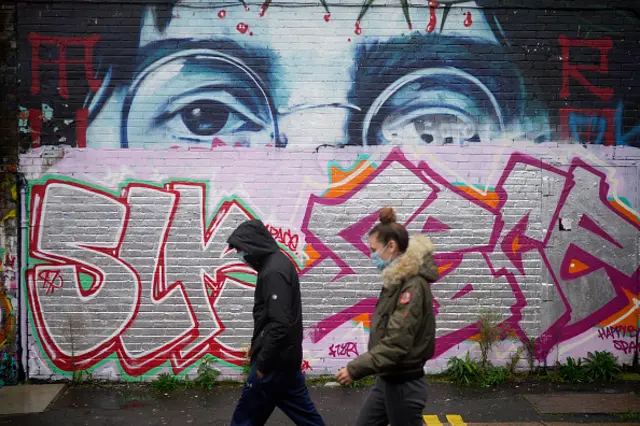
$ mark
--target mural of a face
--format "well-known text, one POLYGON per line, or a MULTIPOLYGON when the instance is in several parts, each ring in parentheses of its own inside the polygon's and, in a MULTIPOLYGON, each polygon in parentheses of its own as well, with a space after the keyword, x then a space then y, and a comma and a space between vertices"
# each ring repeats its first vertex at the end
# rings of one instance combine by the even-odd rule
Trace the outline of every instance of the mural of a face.
POLYGON ((309 4, 295 9, 268 2, 261 6, 203 4, 195 0, 182 0, 174 6, 169 22, 160 26, 153 6, 146 9, 140 38, 137 70, 128 86, 114 92, 87 130, 88 146, 163 149, 179 146, 209 148, 223 145, 247 147, 288 147, 314 150, 320 145, 439 144, 460 144, 493 141, 508 134, 538 142, 548 137, 548 120, 544 109, 527 104, 524 83, 518 70, 505 61, 494 27, 475 2, 439 3, 408 7, 363 7, 361 1, 348 1, 332 8, 309 4), (502 60, 491 62, 491 55, 499 55, 502 60), (291 21, 300 23, 297 30, 292 30, 291 21), (121 123, 118 131, 113 130, 113 122, 121 123))

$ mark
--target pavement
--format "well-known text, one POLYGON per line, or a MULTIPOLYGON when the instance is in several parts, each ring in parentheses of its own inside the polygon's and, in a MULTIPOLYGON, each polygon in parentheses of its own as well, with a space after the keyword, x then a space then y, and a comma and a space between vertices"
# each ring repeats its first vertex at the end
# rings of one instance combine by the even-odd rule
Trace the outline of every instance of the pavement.
MULTIPOLYGON (((429 383, 430 395, 425 411, 425 423, 429 426, 473 426, 542 425, 565 426, 580 424, 603 425, 640 425, 640 382, 622 382, 607 386, 555 384, 543 382, 504 385, 498 388, 476 389, 461 388, 447 383, 429 383)), ((195 389, 176 390, 164 393, 155 392, 146 384, 118 384, 96 385, 65 386, 42 412, 0 415, 0 425, 43 426, 92 425, 227 425, 240 393, 240 387, 224 385, 211 390, 195 389)), ((353 425, 369 389, 365 388, 346 388, 316 384, 310 386, 310 394, 328 426, 353 425)), ((277 409, 266 425, 289 425, 293 424, 277 409)), ((0 407, 6 406, 11 387, 0 388, 0 407)))

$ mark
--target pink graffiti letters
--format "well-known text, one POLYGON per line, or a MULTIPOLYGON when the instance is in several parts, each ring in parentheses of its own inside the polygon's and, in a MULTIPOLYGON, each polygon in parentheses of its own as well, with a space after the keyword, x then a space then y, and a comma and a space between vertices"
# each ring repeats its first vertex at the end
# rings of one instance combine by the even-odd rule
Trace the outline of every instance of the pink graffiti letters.
MULTIPOLYGON (((379 205, 368 200, 388 199, 375 192, 391 170, 396 179, 425 194, 421 200, 403 200, 397 216, 411 232, 427 232, 440 250, 436 256, 442 278, 432 286, 439 323, 439 332, 436 357, 478 333, 477 324, 470 318, 466 324, 460 321, 477 315, 460 316, 459 311, 480 313, 481 305, 500 307, 505 327, 524 342, 531 337, 536 338, 537 358, 544 359, 554 345, 579 335, 624 308, 629 302, 625 289, 635 295, 639 269, 634 257, 639 225, 637 218, 609 199, 609 185, 606 174, 575 157, 566 167, 553 166, 533 157, 517 153, 511 155, 494 190, 478 191, 449 183, 424 161, 417 164, 411 162, 396 147, 376 170, 341 197, 328 199, 311 196, 302 228, 306 242, 311 244, 320 256, 302 273, 314 276, 314 268, 334 265, 339 271, 332 282, 349 283, 353 274, 365 281, 367 272, 359 267, 368 252, 362 240, 375 221, 379 205), (553 319, 544 329, 533 335, 539 321, 535 314, 540 295, 527 284, 529 274, 538 274, 540 266, 543 271, 543 281, 552 283, 550 296, 545 296, 553 319), (573 218, 578 227, 571 232, 559 232, 557 222, 561 217, 573 218), (328 231, 322 221, 327 215, 342 228, 328 231), (585 285, 600 295, 585 301, 585 285), (472 235, 460 234, 462 229, 468 228, 467 220, 475 223, 472 235), (344 212, 353 211, 360 204, 358 218, 344 212)), ((372 289, 370 296, 353 305, 318 323, 311 334, 313 342, 319 341, 340 325, 363 313, 372 313, 376 295, 372 289)))
POLYGON ((637 327, 629 326, 612 326, 598 329, 598 336, 601 340, 605 340, 617 338, 636 338, 639 332, 637 327))
POLYGON ((359 356, 359 352, 358 350, 357 343, 352 341, 347 342, 335 344, 330 345, 329 350, 329 355, 332 357, 344 357, 348 358, 355 357, 359 356))
POLYGON ((637 347, 637 343, 634 341, 627 342, 627 341, 618 340, 614 340, 613 343, 616 350, 622 351, 625 355, 634 353, 637 347))

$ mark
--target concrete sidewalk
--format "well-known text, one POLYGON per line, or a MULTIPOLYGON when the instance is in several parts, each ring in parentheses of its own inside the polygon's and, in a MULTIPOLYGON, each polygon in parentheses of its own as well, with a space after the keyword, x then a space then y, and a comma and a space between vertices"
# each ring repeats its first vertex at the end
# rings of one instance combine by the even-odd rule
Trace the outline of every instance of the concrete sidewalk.
MULTIPOLYGON (((546 425, 565 426, 569 424, 633 424, 640 425, 640 399, 634 392, 640 391, 638 381, 615 384, 604 389, 586 385, 576 386, 545 383, 514 384, 496 389, 465 389, 449 384, 438 383, 430 384, 430 396, 424 415, 428 426, 455 426, 489 424, 496 425, 546 425), (580 404, 581 396, 586 400, 606 401, 607 397, 618 396, 618 403, 625 398, 626 408, 616 405, 617 414, 607 413, 606 402, 601 409, 591 409, 596 414, 545 414, 536 410, 533 404, 526 399, 533 395, 539 403, 542 394, 564 398, 561 403, 568 411, 580 404)), ((102 386, 69 386, 45 412, 20 415, 0 416, 0 425, 46 426, 91 425, 228 425, 240 391, 240 387, 220 386, 210 391, 191 389, 161 393, 153 392, 149 386, 115 384, 102 386)), ((313 399, 328 426, 352 425, 369 390, 365 388, 345 388, 311 384, 310 389, 313 399)), ((293 424, 277 409, 267 425, 288 425, 293 424)))

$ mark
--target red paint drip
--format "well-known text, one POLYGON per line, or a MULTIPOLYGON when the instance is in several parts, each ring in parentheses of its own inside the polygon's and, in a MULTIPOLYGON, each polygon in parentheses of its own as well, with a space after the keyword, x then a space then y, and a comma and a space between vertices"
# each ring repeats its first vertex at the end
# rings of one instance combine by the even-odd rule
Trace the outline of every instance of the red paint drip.
POLYGON ((250 11, 250 7, 247 5, 245 5, 245 9, 248 13, 250 11))
POLYGON ((430 16, 429 23, 426 29, 429 33, 433 32, 435 29, 437 24, 436 9, 439 5, 439 3, 435 1, 429 1, 428 4, 430 11, 430 16))
POLYGON ((323 16, 325 21, 328 22, 330 21, 330 16, 331 16, 329 12, 328 14, 326 14, 323 16))
POLYGON ((466 18, 464 21, 464 26, 466 27, 470 27, 473 23, 472 16, 471 12, 466 12, 466 18))
POLYGON ((360 21, 357 21, 355 25, 355 29, 354 33, 357 35, 361 35, 362 31, 361 27, 360 26, 360 21))
POLYGON ((253 36, 253 32, 250 32, 249 35, 252 36, 253 36))
POLYGON ((29 108, 29 113, 28 124, 31 131, 32 147, 35 148, 39 147, 41 142, 41 112, 39 109, 29 108))
POLYGON ((266 0, 260 8, 260 11, 259 16, 263 18, 269 6, 269 2, 266 2, 266 0))
POLYGON ((349 37, 348 42, 351 42, 351 38, 350 39, 349 37))
POLYGON ((86 131, 89 113, 88 109, 81 108, 76 111, 76 142, 78 148, 86 148, 87 144, 86 137, 86 131))
POLYGON ((214 138, 212 142, 211 148, 221 147, 222 146, 226 146, 226 143, 222 141, 222 140, 218 138, 214 138))
POLYGON ((413 26, 412 28, 412 23, 408 23, 408 29, 411 30, 412 30, 413 26))
POLYGON ((220 10, 217 15, 220 19, 224 19, 226 16, 226 11, 224 10, 220 10))
POLYGON ((248 31, 249 26, 246 24, 241 22, 241 23, 238 24, 236 28, 239 33, 244 34, 248 31))

